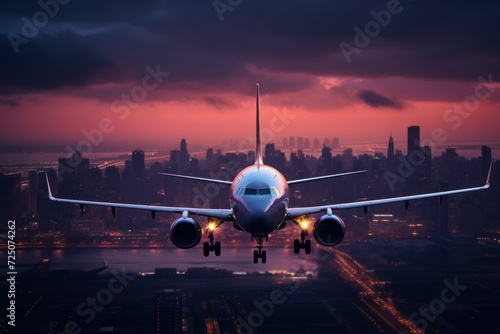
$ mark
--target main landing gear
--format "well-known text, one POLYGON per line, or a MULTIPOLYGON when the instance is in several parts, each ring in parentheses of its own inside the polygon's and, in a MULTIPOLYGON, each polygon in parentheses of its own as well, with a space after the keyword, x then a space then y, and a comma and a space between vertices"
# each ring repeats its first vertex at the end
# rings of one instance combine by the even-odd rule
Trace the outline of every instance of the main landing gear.
POLYGON ((212 221, 213 222, 209 222, 207 229, 209 242, 204 242, 203 247, 203 254, 206 258, 207 257, 209 256, 210 252, 214 252, 216 257, 221 255, 221 243, 217 241, 217 242, 214 243, 214 233, 215 229, 223 223, 223 221, 219 222, 218 224, 212 221))
POLYGON ((293 222, 296 224, 300 227, 301 231, 301 237, 300 241, 297 239, 294 240, 294 252, 295 254, 299 254, 301 249, 305 249, 304 250, 306 254, 310 254, 311 252, 311 241, 309 240, 305 240, 306 236, 308 235, 307 228, 307 224, 303 223, 299 223, 295 221, 293 222))
POLYGON ((268 240, 268 234, 266 233, 253 233, 252 236, 252 243, 255 239, 257 242, 257 250, 254 250, 253 259, 254 259, 254 263, 258 263, 258 262, 259 257, 262 261, 262 263, 266 263, 266 252, 267 251, 263 250, 262 251, 264 238, 267 242, 268 240))

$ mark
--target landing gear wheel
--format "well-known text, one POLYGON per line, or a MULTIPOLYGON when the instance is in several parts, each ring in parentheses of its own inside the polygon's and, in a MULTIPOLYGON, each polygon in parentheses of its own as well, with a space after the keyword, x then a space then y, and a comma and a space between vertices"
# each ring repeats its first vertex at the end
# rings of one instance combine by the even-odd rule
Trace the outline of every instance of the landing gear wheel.
POLYGON ((217 227, 223 223, 223 221, 216 225, 213 221, 209 222, 209 226, 207 229, 209 242, 204 242, 203 247, 203 254, 205 257, 209 256, 210 252, 214 252, 216 257, 221 255, 221 243, 219 242, 215 242, 214 244, 214 233, 217 227))
POLYGON ((206 257, 208 257, 210 252, 210 247, 208 242, 204 242, 203 247, 203 255, 206 257))
POLYGON ((295 239, 294 242, 294 252, 295 254, 299 254, 300 250, 300 244, 298 239, 295 239))
POLYGON ((311 242, 310 240, 306 240, 306 238, 308 234, 307 227, 308 223, 300 223, 294 220, 294 222, 301 230, 301 235, 300 240, 295 238, 294 243, 294 252, 295 254, 299 254, 301 249, 304 249, 305 254, 310 254, 311 252, 311 242))
POLYGON ((254 258, 254 263, 258 263, 258 258, 262 259, 262 263, 266 263, 266 251, 262 250, 264 240, 268 241, 268 234, 266 233, 256 233, 252 234, 252 241, 256 240, 257 242, 257 250, 254 250, 254 255, 253 260, 254 258))
POLYGON ((310 240, 306 240, 305 243, 305 252, 306 254, 310 254, 311 252, 311 242, 310 240))

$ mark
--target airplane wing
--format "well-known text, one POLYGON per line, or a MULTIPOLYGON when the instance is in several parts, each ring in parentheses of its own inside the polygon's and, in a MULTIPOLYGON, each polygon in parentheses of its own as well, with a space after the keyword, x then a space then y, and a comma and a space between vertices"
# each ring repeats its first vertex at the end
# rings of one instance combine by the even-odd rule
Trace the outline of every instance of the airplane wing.
POLYGON ((366 209, 370 206, 405 201, 435 197, 443 197, 441 196, 456 194, 481 190, 489 188, 492 165, 490 163, 490 167, 486 182, 483 186, 454 190, 429 193, 405 196, 389 198, 385 199, 369 200, 328 205, 306 207, 288 208, 287 215, 287 219, 294 219, 304 215, 318 213, 327 211, 327 209, 338 210, 356 208, 362 207, 366 209))
POLYGON ((83 205, 89 205, 102 206, 114 208, 120 208, 144 210, 154 212, 179 213, 181 214, 186 211, 190 214, 211 217, 227 221, 232 221, 232 209, 212 209, 200 208, 178 207, 172 207, 152 205, 132 204, 121 203, 103 202, 96 201, 80 200, 57 198, 53 196, 47 174, 46 175, 46 179, 48 188, 49 200, 66 203, 71 203, 83 205))
POLYGON ((159 173, 159 174, 168 176, 181 178, 195 180, 201 181, 208 182, 216 183, 226 185, 232 185, 232 182, 230 181, 216 179, 204 178, 191 176, 175 174, 165 173, 159 173))
POLYGON ((367 172, 366 170, 362 170, 360 171, 348 172, 344 173, 334 174, 322 176, 307 178, 287 181, 288 185, 296 184, 306 182, 324 179, 338 177, 344 176, 361 173, 367 172))

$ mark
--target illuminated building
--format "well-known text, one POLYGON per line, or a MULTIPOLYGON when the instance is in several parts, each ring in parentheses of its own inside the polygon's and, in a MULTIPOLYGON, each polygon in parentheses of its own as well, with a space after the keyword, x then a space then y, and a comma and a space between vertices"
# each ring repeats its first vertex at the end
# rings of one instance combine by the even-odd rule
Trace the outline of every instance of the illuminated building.
POLYGON ((98 220, 94 219, 85 219, 80 218, 76 219, 71 219, 71 229, 72 233, 73 233, 85 236, 102 236, 104 233, 104 224, 103 219, 98 220))
POLYGON ((182 290, 178 289, 165 289, 156 293, 156 334, 174 334, 182 332, 182 290))
POLYGON ((422 224, 416 223, 410 223, 405 219, 401 219, 400 217, 396 217, 392 214, 373 214, 372 218, 369 223, 369 230, 368 235, 376 238, 383 237, 399 237, 403 236, 416 235, 421 233, 423 228, 422 224))

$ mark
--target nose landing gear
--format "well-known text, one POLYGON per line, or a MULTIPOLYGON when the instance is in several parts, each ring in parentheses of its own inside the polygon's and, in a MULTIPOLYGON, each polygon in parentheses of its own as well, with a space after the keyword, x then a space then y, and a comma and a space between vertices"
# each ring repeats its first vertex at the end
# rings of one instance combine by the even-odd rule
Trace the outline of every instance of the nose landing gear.
POLYGON ((259 257, 262 261, 262 263, 266 263, 266 252, 267 251, 263 250, 262 251, 264 238, 267 242, 268 240, 268 234, 266 233, 253 233, 252 236, 252 243, 255 239, 257 242, 257 250, 254 250, 253 259, 254 259, 254 263, 258 263, 258 262, 259 257))

